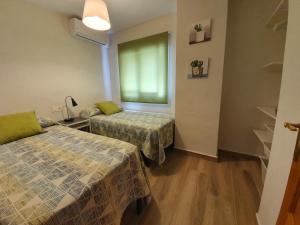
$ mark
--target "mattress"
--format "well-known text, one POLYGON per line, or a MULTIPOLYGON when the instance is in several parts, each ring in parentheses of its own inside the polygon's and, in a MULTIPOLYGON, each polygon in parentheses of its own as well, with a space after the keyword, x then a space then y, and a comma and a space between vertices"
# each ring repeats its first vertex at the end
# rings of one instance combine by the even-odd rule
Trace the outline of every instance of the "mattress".
POLYGON ((125 111, 118 113, 108 116, 103 114, 91 117, 91 129, 93 133, 118 139, 124 141, 128 142, 137 146, 139 150, 143 152, 146 157, 161 164, 165 161, 165 153, 164 149, 169 146, 173 143, 173 139, 174 121, 170 116, 163 114, 125 111))
POLYGON ((59 225, 68 224, 89 225, 93 224, 112 225, 119 225, 123 212, 132 201, 147 196, 150 192, 148 183, 141 164, 136 146, 117 140, 87 133, 61 126, 54 126, 46 129, 46 133, 26 138, 4 145, 0 145, 0 225, 12 224, 23 225, 59 225))

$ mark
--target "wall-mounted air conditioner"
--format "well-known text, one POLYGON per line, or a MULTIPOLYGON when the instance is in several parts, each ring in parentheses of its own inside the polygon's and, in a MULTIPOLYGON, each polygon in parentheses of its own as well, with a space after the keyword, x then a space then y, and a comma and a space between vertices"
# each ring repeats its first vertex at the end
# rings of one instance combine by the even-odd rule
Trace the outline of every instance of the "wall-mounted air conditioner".
POLYGON ((96 44, 107 45, 108 43, 108 36, 105 32, 101 31, 95 31, 85 26, 82 22, 82 21, 76 18, 72 18, 71 20, 70 18, 70 25, 71 33, 74 37, 82 39, 96 44))

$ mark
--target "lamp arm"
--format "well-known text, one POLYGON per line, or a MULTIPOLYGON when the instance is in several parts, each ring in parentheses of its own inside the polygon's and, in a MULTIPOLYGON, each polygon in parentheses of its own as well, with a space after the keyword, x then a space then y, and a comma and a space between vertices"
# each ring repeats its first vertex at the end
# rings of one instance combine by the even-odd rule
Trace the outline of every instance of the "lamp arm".
POLYGON ((65 96, 65 102, 67 113, 68 119, 70 119, 68 107, 67 103, 67 99, 70 98, 71 98, 71 96, 67 96, 66 98, 65 96))

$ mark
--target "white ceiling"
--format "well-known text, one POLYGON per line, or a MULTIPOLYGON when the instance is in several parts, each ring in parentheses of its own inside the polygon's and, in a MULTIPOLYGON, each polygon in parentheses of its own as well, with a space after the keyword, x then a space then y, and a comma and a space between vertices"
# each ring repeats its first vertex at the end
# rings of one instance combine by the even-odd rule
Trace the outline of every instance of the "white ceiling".
MULTIPOLYGON (((121 31, 119 30, 125 29, 144 22, 151 19, 174 12, 176 12, 176 0, 105 0, 108 6, 108 9, 112 26, 112 32, 121 31)), ((82 16, 84 0, 25 0, 25 1, 34 3, 48 9, 58 12, 66 14, 69 16, 83 17, 82 16)))

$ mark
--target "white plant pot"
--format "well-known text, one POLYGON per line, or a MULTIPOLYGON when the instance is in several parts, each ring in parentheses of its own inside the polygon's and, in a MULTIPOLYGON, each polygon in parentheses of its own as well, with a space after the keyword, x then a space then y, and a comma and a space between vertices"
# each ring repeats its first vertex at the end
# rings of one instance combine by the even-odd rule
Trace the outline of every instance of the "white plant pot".
POLYGON ((203 72, 203 67, 192 67, 192 75, 195 76, 202 76, 203 72))
POLYGON ((194 41, 199 42, 204 41, 205 36, 205 32, 203 31, 198 31, 200 32, 196 32, 196 39, 195 37, 196 40, 194 41))

